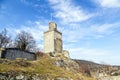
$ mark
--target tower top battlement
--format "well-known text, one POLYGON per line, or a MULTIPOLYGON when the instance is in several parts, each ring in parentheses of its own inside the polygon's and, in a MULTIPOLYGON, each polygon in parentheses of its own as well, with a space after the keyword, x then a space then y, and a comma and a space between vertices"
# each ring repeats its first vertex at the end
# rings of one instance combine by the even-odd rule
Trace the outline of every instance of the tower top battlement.
POLYGON ((57 24, 53 22, 50 22, 49 24, 49 28, 50 32, 52 30, 57 30, 57 24))

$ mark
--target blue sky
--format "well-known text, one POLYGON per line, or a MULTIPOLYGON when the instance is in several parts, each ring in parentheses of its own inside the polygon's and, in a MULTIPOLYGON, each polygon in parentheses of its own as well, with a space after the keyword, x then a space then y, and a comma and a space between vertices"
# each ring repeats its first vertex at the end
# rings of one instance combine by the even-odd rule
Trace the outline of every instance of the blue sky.
POLYGON ((3 30, 5 27, 12 36, 14 38, 16 33, 17 33, 22 30, 26 31, 31 32, 37 42, 38 46, 42 48, 43 48, 43 32, 48 30, 48 24, 51 20, 51 14, 53 15, 52 20, 56 23, 57 23, 59 31, 63 32, 63 42, 64 46, 63 46, 65 50, 69 50, 70 54, 70 57, 76 59, 81 59, 88 60, 100 63, 104 63, 103 62, 107 64, 120 65, 120 4, 120 0, 0 0, 0 30, 3 30))

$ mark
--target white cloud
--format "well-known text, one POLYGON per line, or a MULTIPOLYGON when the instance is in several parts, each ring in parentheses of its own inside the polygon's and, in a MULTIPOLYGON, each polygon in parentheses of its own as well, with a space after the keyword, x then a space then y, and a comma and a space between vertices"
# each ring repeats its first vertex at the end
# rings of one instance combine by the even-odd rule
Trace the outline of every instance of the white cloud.
POLYGON ((72 22, 79 22, 84 21, 90 18, 91 16, 92 18, 92 15, 84 12, 82 8, 79 8, 81 7, 76 5, 70 0, 49 0, 50 3, 52 7, 53 10, 54 8, 55 13, 55 17, 61 19, 59 20, 63 20, 61 21, 67 23, 72 22))
POLYGON ((20 0, 23 4, 30 5, 34 4, 30 1, 28 0, 27 0, 20 0))
POLYGON ((109 23, 101 24, 93 25, 89 28, 93 29, 91 30, 99 34, 108 35, 113 33, 114 32, 116 31, 114 30, 120 27, 120 23, 118 22, 116 23, 109 23))
POLYGON ((109 8, 115 8, 120 7, 120 0, 98 0, 98 1, 102 7, 109 8))
POLYGON ((110 35, 115 34, 117 29, 120 28, 120 23, 118 22, 114 23, 110 23, 98 24, 92 24, 87 27, 82 26, 78 25, 77 24, 75 28, 75 26, 66 25, 70 27, 68 28, 62 28, 61 30, 63 34, 63 38, 64 42, 76 42, 83 39, 96 39, 103 38, 110 35))
POLYGON ((2 15, 9 14, 5 11, 7 10, 7 5, 1 4, 0 5, 0 18, 2 15))
POLYGON ((118 52, 118 54, 111 50, 97 49, 99 48, 95 49, 97 48, 84 48, 86 47, 82 48, 84 47, 80 47, 78 48, 72 48, 69 50, 70 54, 70 57, 74 59, 79 59, 91 61, 99 63, 104 62, 108 64, 120 65, 120 63, 116 61, 119 61, 119 55, 120 56, 118 52))
POLYGON ((81 54, 84 55, 82 54, 87 55, 105 55, 109 53, 109 51, 97 49, 84 48, 72 48, 74 49, 70 49, 70 52, 74 54, 81 54))
POLYGON ((90 32, 89 31, 87 28, 83 28, 80 26, 78 26, 75 28, 69 25, 68 24, 69 28, 64 28, 61 30, 63 34, 63 40, 66 42, 75 42, 79 41, 79 40, 84 38, 84 37, 89 35, 90 32))
POLYGON ((99 63, 104 62, 108 64, 112 64, 113 66, 113 64, 118 65, 120 65, 120 63, 115 61, 119 61, 119 57, 120 55, 113 52, 109 50, 100 49, 92 48, 86 48, 80 47, 78 48, 72 48, 68 51, 70 52, 70 57, 73 59, 78 59, 91 61, 99 63), (110 61, 111 60, 113 61, 110 61))
POLYGON ((9 33, 10 35, 11 33, 13 40, 15 38, 16 34, 20 32, 21 31, 25 31, 31 33, 35 40, 36 40, 37 46, 43 49, 43 32, 47 31, 48 26, 40 23, 39 21, 35 21, 37 22, 32 22, 32 25, 30 21, 27 25, 23 25, 18 28, 14 28, 14 25, 8 25, 7 29, 9 33))
POLYGON ((36 41, 40 41, 43 40, 43 32, 47 30, 48 26, 46 25, 42 25, 40 22, 36 21, 37 22, 33 22, 33 26, 21 26, 21 29, 18 30, 17 28, 16 32, 18 32, 22 30, 28 32, 32 34, 36 41))

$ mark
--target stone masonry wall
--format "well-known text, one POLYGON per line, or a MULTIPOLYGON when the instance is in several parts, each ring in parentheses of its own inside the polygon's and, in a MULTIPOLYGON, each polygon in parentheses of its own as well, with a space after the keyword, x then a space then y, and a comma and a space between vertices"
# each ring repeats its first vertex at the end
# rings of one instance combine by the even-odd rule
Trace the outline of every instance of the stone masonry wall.
POLYGON ((10 59, 11 60, 15 60, 17 58, 21 58, 29 60, 36 60, 36 56, 35 53, 24 51, 23 51, 19 49, 13 48, 9 48, 5 49, 3 52, 2 50, 1 58, 10 59))

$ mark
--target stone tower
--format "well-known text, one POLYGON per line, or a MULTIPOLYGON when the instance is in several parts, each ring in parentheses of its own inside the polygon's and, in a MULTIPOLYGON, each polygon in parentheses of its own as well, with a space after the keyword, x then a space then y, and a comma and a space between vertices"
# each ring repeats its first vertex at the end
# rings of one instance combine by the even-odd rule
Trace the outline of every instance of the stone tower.
POLYGON ((62 51, 62 33, 57 30, 57 24, 53 22, 50 22, 49 25, 49 30, 45 32, 44 33, 44 52, 47 53, 53 52, 58 53, 62 53, 63 49, 62 51))

